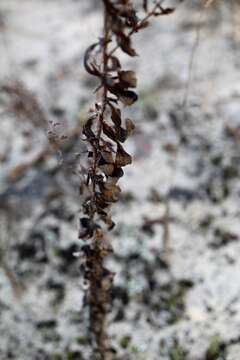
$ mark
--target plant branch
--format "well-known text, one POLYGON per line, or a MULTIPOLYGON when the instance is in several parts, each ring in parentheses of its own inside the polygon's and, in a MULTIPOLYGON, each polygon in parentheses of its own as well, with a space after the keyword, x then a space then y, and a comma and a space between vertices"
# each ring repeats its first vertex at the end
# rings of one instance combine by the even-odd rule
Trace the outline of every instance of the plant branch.
MULTIPOLYGON (((162 1, 157 1, 157 2, 150 12, 148 12, 148 13, 144 18, 140 20, 136 26, 132 29, 130 31, 127 36, 129 38, 134 34, 138 32, 144 25, 144 24, 148 22, 148 21, 155 13, 158 8, 163 4, 164 0, 160 0, 162 1)), ((110 57, 118 50, 120 46, 118 45, 117 45, 110 51, 109 56, 110 57)))

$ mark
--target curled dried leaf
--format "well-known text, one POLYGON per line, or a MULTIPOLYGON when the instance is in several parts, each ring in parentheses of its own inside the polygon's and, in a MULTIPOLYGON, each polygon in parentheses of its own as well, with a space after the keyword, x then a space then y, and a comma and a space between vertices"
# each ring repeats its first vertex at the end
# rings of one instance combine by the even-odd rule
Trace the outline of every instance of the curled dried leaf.
POLYGON ((119 93, 119 98, 122 103, 126 106, 130 106, 135 102, 137 101, 138 97, 138 96, 135 92, 128 90, 124 90, 119 93))
POLYGON ((116 133, 117 141, 121 141, 119 142, 124 143, 126 140, 128 136, 127 134, 127 130, 121 127, 120 127, 116 129, 116 133))
POLYGON ((113 163, 109 163, 105 160, 103 156, 101 156, 99 160, 98 165, 99 169, 106 175, 109 176, 113 173, 114 169, 114 165, 113 163))
POLYGON ((118 143, 117 146, 117 152, 115 162, 116 166, 121 167, 128 165, 132 163, 132 159, 130 155, 126 152, 122 146, 118 143))
POLYGON ((102 212, 98 214, 100 215, 102 221, 104 221, 104 223, 108 226, 108 230, 112 230, 114 228, 115 224, 113 220, 112 219, 111 214, 107 213, 108 212, 100 211, 102 212))
POLYGON ((108 71, 119 71, 117 70, 121 69, 121 64, 118 58, 114 56, 110 56, 109 58, 109 62, 107 68, 108 71))
POLYGON ((124 18, 126 19, 126 25, 130 26, 131 27, 135 27, 138 22, 138 18, 134 9, 132 5, 128 0, 128 2, 124 1, 122 7, 120 8, 119 15, 124 18))
POLYGON ((117 141, 115 130, 109 125, 105 122, 103 122, 103 131, 105 135, 109 138, 114 141, 117 141))
POLYGON ((114 124, 118 127, 122 126, 121 125, 121 113, 120 109, 117 108, 112 105, 111 106, 111 118, 114 124))
POLYGON ((121 191, 120 187, 118 185, 114 185, 110 188, 104 188, 102 191, 101 195, 104 201, 108 203, 110 202, 114 202, 118 201, 119 197, 119 195, 121 191))
POLYGON ((99 165, 99 168, 105 175, 110 176, 111 176, 114 170, 114 165, 112 164, 102 164, 104 165, 99 165))
POLYGON ((159 11, 156 11, 154 14, 154 16, 159 16, 172 14, 175 10, 174 8, 163 8, 159 3, 158 7, 159 11))
POLYGON ((101 193, 99 194, 97 194, 96 199, 96 205, 98 214, 103 215, 105 215, 109 212, 110 208, 109 210, 110 206, 109 203, 106 202, 103 198, 101 193))
POLYGON ((116 225, 114 221, 110 218, 109 220, 105 220, 105 222, 108 226, 108 230, 111 231, 116 225))
POLYGON ((113 155, 111 151, 110 151, 105 150, 101 151, 101 154, 104 160, 108 163, 114 163, 113 155))
POLYGON ((135 128, 135 126, 131 119, 126 119, 126 124, 127 136, 129 137, 131 135, 135 128))
POLYGON ((120 178, 115 177, 111 177, 109 176, 106 181, 105 184, 105 188, 110 188, 115 185, 116 185, 119 179, 120 178))
MULTIPOLYGON (((101 229, 97 230, 97 234, 94 240, 96 246, 99 251, 99 255, 103 258, 107 256, 108 254, 113 252, 113 249, 111 244, 109 240, 104 234, 102 230, 100 231, 98 235, 98 231, 101 229)), ((111 272, 105 268, 103 268, 103 277, 110 276, 111 272)))
POLYGON ((82 131, 83 133, 90 142, 96 138, 96 137, 92 129, 93 122, 93 118, 89 118, 86 123, 85 123, 83 127, 83 131, 82 131))
POLYGON ((134 71, 119 71, 118 75, 119 75, 120 82, 124 85, 125 88, 135 88, 137 85, 137 80, 136 75, 134 71))
POLYGON ((80 217, 80 221, 79 232, 78 237, 82 239, 87 237, 88 238, 92 237, 94 233, 95 228, 96 230, 96 226, 93 221, 93 220, 87 217, 82 217, 81 219, 80 217))
POLYGON ((92 75, 97 77, 101 76, 101 74, 99 70, 97 68, 93 61, 92 62, 93 53, 99 45, 99 41, 98 43, 93 44, 90 46, 88 48, 85 52, 84 57, 84 66, 87 72, 92 75))
POLYGON ((123 33, 119 33, 117 37, 117 42, 120 47, 121 48, 123 52, 127 53, 129 56, 133 57, 138 56, 134 48, 133 50, 132 43, 130 37, 126 35, 123 33))
POLYGON ((114 178, 118 178, 117 179, 121 178, 124 174, 124 172, 122 168, 117 166, 116 167, 116 163, 115 166, 114 171, 111 176, 114 178))
POLYGON ((93 255, 93 251, 90 245, 84 245, 81 247, 81 251, 85 254, 84 255, 89 257, 93 255))

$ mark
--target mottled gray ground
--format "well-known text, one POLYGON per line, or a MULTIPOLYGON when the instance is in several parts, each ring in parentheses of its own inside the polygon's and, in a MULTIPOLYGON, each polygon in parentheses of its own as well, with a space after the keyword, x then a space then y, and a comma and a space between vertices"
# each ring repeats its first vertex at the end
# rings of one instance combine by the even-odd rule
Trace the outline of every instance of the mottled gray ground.
MULTIPOLYGON (((136 47, 140 56, 133 60, 123 59, 127 68, 137 68, 139 82, 139 103, 125 113, 135 118, 136 132, 126 145, 134 158, 134 164, 126 169, 126 176, 121 180, 122 192, 121 202, 113 209, 113 216, 117 224, 111 235, 116 255, 109 259, 109 265, 116 273, 113 295, 113 310, 109 317, 109 331, 117 359, 178 360, 240 360, 240 227, 239 223, 240 121, 240 71, 239 54, 240 26, 240 4, 236 1, 216 0, 212 7, 204 10, 198 2, 185 0, 173 15, 155 20, 151 27, 136 37, 136 47)), ((27 97, 30 91, 39 107, 38 111, 28 109, 28 117, 17 100, 1 93, 0 98, 1 125, 0 130, 0 224, 1 228, 0 311, 0 359, 36 360, 54 359, 90 359, 86 333, 86 311, 83 300, 84 288, 77 258, 72 255, 80 248, 77 236, 77 222, 81 201, 78 195, 79 179, 78 153, 83 149, 78 137, 82 117, 93 99, 92 90, 94 85, 85 72, 82 64, 84 49, 99 36, 101 27, 101 9, 98 1, 42 0, 1 0, 0 5, 0 86, 17 84, 27 97), (48 142, 47 133, 51 129, 51 122, 60 122, 54 129, 59 136, 72 134, 71 139, 61 144, 61 154, 48 142), (17 118, 13 113, 16 109, 21 113, 17 118)))

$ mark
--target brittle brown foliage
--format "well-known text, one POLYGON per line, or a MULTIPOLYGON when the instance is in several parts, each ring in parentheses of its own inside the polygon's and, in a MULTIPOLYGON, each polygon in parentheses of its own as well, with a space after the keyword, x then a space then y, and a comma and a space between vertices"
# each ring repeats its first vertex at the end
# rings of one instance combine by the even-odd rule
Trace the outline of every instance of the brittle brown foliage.
POLYGON ((105 223, 110 231, 115 225, 111 216, 111 205, 117 201, 121 190, 118 184, 119 180, 124 174, 123 168, 132 162, 131 155, 126 152, 123 145, 134 129, 134 125, 132 119, 123 119, 122 108, 133 104, 139 99, 134 89, 138 86, 135 71, 123 69, 116 50, 120 50, 132 58, 137 55, 132 42, 132 35, 147 27, 149 23, 149 19, 153 17, 170 14, 174 9, 162 7, 163 0, 155 2, 150 10, 150 1, 144 0, 141 5, 145 14, 140 20, 137 14, 136 7, 132 0, 102 0, 104 9, 104 24, 103 37, 86 50, 84 60, 85 69, 91 75, 98 78, 100 84, 96 90, 98 99, 90 110, 88 118, 83 128, 83 136, 88 146, 87 157, 87 165, 85 169, 85 180, 81 187, 81 192, 84 199, 83 204, 83 214, 80 220, 79 238, 84 239, 85 243, 82 249, 83 257, 82 257, 85 279, 89 283, 88 302, 90 306, 90 324, 95 346, 99 359, 108 359, 108 345, 106 331, 106 315, 110 305, 111 291, 114 274, 104 267, 104 260, 112 252, 112 248, 102 228, 105 223))

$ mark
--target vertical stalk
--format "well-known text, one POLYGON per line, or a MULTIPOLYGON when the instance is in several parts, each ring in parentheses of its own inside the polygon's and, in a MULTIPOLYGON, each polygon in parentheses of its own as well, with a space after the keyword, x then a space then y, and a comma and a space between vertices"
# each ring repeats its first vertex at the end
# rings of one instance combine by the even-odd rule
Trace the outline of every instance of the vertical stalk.
POLYGON ((90 314, 90 327, 92 338, 93 349, 96 355, 96 359, 103 360, 110 360, 111 358, 108 352, 109 344, 106 325, 107 317, 107 313, 109 308, 110 302, 110 294, 111 286, 109 287, 112 283, 109 279, 111 277, 111 273, 104 267, 104 257, 101 250, 102 233, 100 232, 96 234, 94 241, 94 247, 92 252, 93 254, 90 260, 92 268, 89 280, 90 282, 89 294, 90 314))
MULTIPOLYGON (((161 7, 162 0, 157 1, 152 10, 148 12, 142 20, 138 19, 135 8, 131 0, 102 0, 104 8, 104 25, 102 39, 88 48, 85 53, 84 64, 86 71, 100 80, 100 101, 96 103, 93 110, 94 114, 88 119, 83 128, 83 134, 89 144, 88 159, 92 159, 91 165, 86 172, 87 195, 83 203, 83 212, 84 216, 80 218, 80 225, 79 238, 86 240, 86 244, 82 246, 84 274, 89 284, 89 289, 87 294, 90 311, 90 328, 95 360, 110 360, 112 356, 109 351, 106 320, 110 305, 112 284, 114 274, 104 267, 105 258, 113 251, 99 223, 104 222, 111 229, 114 224, 111 218, 110 210, 111 204, 117 201, 121 189, 117 183, 124 173, 122 168, 132 163, 132 158, 124 149, 122 145, 134 129, 134 125, 131 119, 122 120, 121 111, 121 105, 130 106, 138 99, 137 94, 131 89, 136 87, 136 77, 134 71, 122 69, 119 59, 113 55, 116 50, 120 49, 129 56, 136 56, 136 52, 132 45, 131 36, 148 25, 148 20, 152 17, 170 14, 173 10, 169 8, 165 9, 161 7), (111 116, 111 121, 107 121, 106 113, 108 109, 111 116), (110 40, 113 47, 111 51, 109 44, 110 40), (99 62, 99 49, 101 53, 99 62)), ((147 10, 147 0, 143 5, 147 10)))
MULTIPOLYGON (((90 329, 92 337, 92 342, 96 359, 103 360, 109 360, 112 358, 108 352, 109 346, 106 325, 106 319, 108 310, 110 303, 110 294, 112 281, 112 273, 104 267, 104 260, 107 255, 108 257, 108 251, 103 251, 104 234, 101 229, 96 229, 92 242, 91 247, 92 250, 87 259, 88 265, 88 269, 90 270, 89 279, 89 294, 90 316, 90 329)), ((93 174, 92 179, 93 203, 96 203, 96 191, 97 193, 95 178, 97 174, 97 164, 99 156, 100 142, 107 101, 107 92, 106 81, 108 61, 108 52, 109 20, 106 8, 104 3, 104 19, 103 40, 102 53, 103 75, 102 79, 103 83, 103 87, 101 95, 101 106, 98 118, 97 139, 96 145, 93 150, 93 163, 92 170, 93 174)), ((93 219, 97 209, 93 209, 92 217, 93 219)))
MULTIPOLYGON (((104 9, 104 16, 103 39, 102 56, 103 68, 103 86, 100 104, 101 102, 101 109, 98 116, 98 122, 97 139, 97 143, 93 150, 93 196, 95 199, 96 190, 96 186, 95 177, 97 170, 97 166, 98 154, 100 139, 102 131, 104 117, 106 109, 107 97, 107 95, 108 91, 106 85, 105 87, 105 82, 107 74, 107 70, 108 62, 109 57, 107 52, 108 48, 109 28, 109 20, 107 11, 105 3, 103 3, 104 9)), ((92 218, 94 217, 94 213, 93 211, 92 218)))

